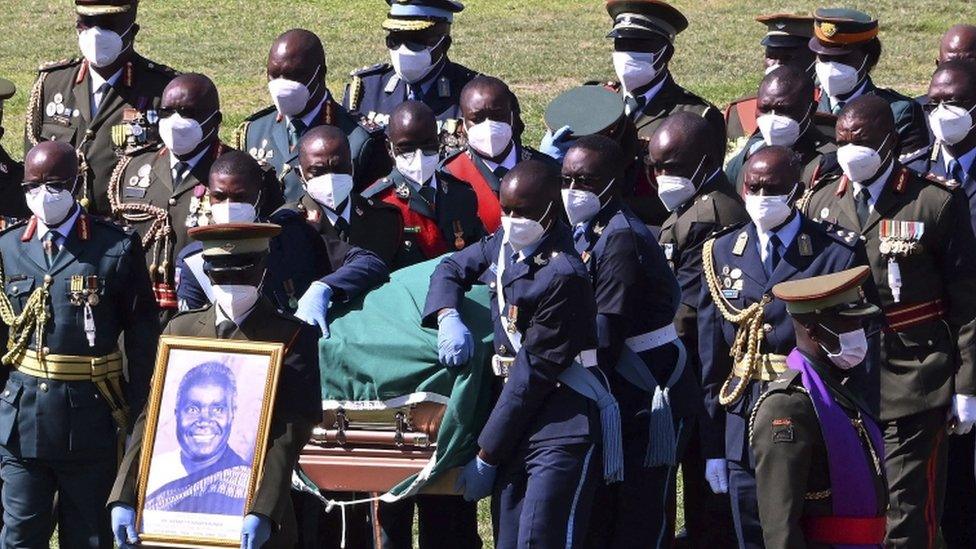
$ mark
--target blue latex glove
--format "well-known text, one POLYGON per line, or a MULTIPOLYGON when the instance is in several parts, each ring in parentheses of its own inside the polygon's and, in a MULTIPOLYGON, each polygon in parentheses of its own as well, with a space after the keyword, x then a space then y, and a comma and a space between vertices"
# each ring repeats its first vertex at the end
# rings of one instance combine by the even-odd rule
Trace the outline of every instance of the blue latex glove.
POLYGON ((575 139, 570 126, 563 126, 554 133, 551 131, 547 131, 542 140, 539 147, 539 151, 561 162, 575 139))
POLYGON ((295 313, 296 317, 308 324, 318 326, 322 333, 323 337, 328 338, 330 334, 329 331, 327 318, 328 310, 332 295, 332 291, 330 287, 324 283, 317 281, 311 284, 311 285, 298 302, 298 306, 295 313))
POLYGON ((259 549, 267 542, 271 535, 272 525, 270 519, 260 515, 253 514, 249 514, 244 517, 243 523, 240 549, 259 549))
POLYGON ((455 486, 455 491, 461 493, 466 501, 477 501, 491 495, 497 472, 497 467, 484 462, 480 457, 476 456, 461 471, 457 479, 455 486))
POLYGON ((465 364, 471 359, 474 349, 473 336, 461 319, 459 313, 453 308, 438 317, 438 353, 440 362, 449 368, 459 367, 465 364))
POLYGON ((112 531, 116 542, 121 549, 126 549, 132 547, 139 542, 135 527, 136 515, 135 510, 130 506, 123 504, 116 504, 111 507, 110 514, 112 531))

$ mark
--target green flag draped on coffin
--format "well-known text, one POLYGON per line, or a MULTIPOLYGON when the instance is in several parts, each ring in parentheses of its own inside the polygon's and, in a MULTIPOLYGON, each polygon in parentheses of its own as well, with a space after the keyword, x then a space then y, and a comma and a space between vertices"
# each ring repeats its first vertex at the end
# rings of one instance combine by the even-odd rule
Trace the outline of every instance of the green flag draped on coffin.
POLYGON ((490 365, 493 334, 489 308, 490 293, 485 286, 476 286, 467 294, 460 311, 476 342, 473 360, 461 368, 449 369, 438 362, 437 331, 421 327, 421 317, 431 275, 440 260, 436 259, 394 272, 389 283, 369 293, 364 299, 331 311, 330 338, 320 342, 320 360, 323 407, 326 411, 391 410, 420 403, 438 403, 446 406, 436 437, 436 450, 420 472, 405 478, 381 498, 388 502, 417 493, 444 473, 469 461, 477 450, 477 437, 491 410, 493 375, 490 365))

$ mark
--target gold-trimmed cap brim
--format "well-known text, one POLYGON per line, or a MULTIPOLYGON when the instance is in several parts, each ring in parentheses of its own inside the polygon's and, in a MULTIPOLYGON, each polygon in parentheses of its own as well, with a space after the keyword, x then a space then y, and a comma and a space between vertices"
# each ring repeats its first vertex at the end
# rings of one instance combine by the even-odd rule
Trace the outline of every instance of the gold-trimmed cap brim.
POLYGON ((124 13, 129 12, 132 7, 128 5, 122 6, 113 5, 91 6, 84 6, 76 5, 76 11, 79 15, 88 16, 93 16, 124 13))
POLYGON ((400 31, 405 32, 426 30, 433 27, 442 21, 422 20, 412 20, 391 18, 387 18, 382 25, 382 29, 389 31, 400 31))

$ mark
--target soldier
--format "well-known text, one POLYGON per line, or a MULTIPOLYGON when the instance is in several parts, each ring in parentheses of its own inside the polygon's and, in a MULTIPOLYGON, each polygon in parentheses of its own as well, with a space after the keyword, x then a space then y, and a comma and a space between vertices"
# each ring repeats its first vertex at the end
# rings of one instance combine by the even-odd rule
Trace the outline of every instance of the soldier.
POLYGON ((864 359, 867 351, 865 322, 880 313, 879 308, 866 302, 858 287, 869 279, 870 269, 864 266, 833 274, 779 283, 773 289, 774 296, 785 302, 796 332, 796 347, 785 360, 788 367, 760 398, 749 426, 750 442, 756 457, 760 515, 766 546, 773 548, 883 547, 888 492, 881 461, 883 454, 883 435, 869 408, 844 382, 847 364, 864 359))
MULTIPOLYGON (((939 528, 945 484, 947 413, 949 427, 961 433, 967 431, 976 419, 976 381, 973 352, 976 311, 976 244, 964 196, 912 173, 895 159, 895 120, 885 99, 869 94, 846 105, 837 122, 838 158, 845 175, 827 180, 804 198, 803 211, 811 216, 836 225, 864 239, 888 325, 882 336, 883 351, 880 372, 880 418, 884 432, 886 465, 892 503, 888 515, 887 546, 912 547, 940 545, 942 541, 939 528)), ((873 394, 867 404, 874 405, 873 394)))
POLYGON ((111 548, 109 516, 103 507, 110 491, 122 445, 130 427, 129 410, 142 408, 148 394, 159 330, 157 312, 138 236, 87 212, 72 196, 81 180, 75 150, 67 143, 43 142, 26 155, 24 189, 33 216, 0 233, 4 290, 0 297, 0 315, 6 347, 2 362, 12 370, 0 398, 0 422, 5 426, 1 439, 4 521, 2 536, 5 545, 13 547, 47 547, 56 523, 61 547, 111 548), (120 340, 125 345, 125 376, 120 340), (60 502, 55 513, 53 503, 57 493, 60 502))
POLYGON ((221 144, 218 133, 223 118, 217 89, 209 78, 200 74, 184 74, 173 79, 164 91, 159 111, 159 123, 163 146, 153 143, 131 150, 119 163, 112 175, 108 189, 113 216, 118 220, 132 227, 141 235, 155 295, 165 320, 177 310, 175 267, 175 256, 188 244, 187 229, 213 222, 210 200, 207 190, 208 174, 215 160, 230 149, 221 144))
POLYGON ((326 86, 327 68, 324 48, 318 36, 308 30, 294 29, 281 34, 272 45, 267 62, 268 89, 274 104, 252 115, 244 121, 235 133, 236 147, 251 154, 255 159, 273 166, 283 184, 286 200, 291 201, 298 200, 304 191, 298 169, 298 141, 309 130, 320 125, 338 126, 348 137, 353 154, 354 177, 357 184, 356 189, 361 190, 389 171, 390 163, 384 148, 383 128, 366 120, 361 116, 351 114, 337 102, 326 86))
MULTIPOLYGON (((492 290, 491 315, 494 320, 495 372, 508 379, 478 439, 480 451, 462 470, 456 486, 470 502, 492 495, 496 546, 500 549, 523 547, 555 548, 580 545, 585 535, 599 473, 600 441, 595 423, 601 422, 603 435, 619 436, 619 429, 609 429, 603 411, 617 408, 595 364, 596 308, 587 272, 574 248, 571 230, 560 220, 557 170, 550 163, 529 160, 518 165, 503 178, 500 200, 504 214, 501 231, 443 260, 434 272, 424 311, 424 325, 438 328, 440 361, 451 369, 464 367, 474 349, 471 336, 457 310, 464 291, 479 283, 487 283, 492 290)), ((622 475, 619 439, 612 445, 604 438, 604 479, 619 481, 622 475)))
POLYGON ((55 140, 69 143, 76 148, 82 171, 82 180, 77 191, 82 205, 93 215, 111 215, 108 181, 120 157, 130 149, 139 149, 158 141, 157 122, 163 89, 176 74, 172 69, 149 60, 135 52, 134 42, 140 28, 136 21, 138 0, 75 0, 79 48, 84 57, 41 65, 29 99, 26 126, 25 151, 43 140, 55 140))
POLYGON ((399 213, 399 237, 394 260, 389 267, 393 270, 437 257, 451 250, 459 250, 480 239, 484 232, 482 224, 477 216, 477 196, 469 185, 442 171, 437 171, 440 160, 434 114, 425 104, 415 101, 406 101, 394 109, 387 132, 395 167, 388 176, 376 182, 362 193, 362 197, 375 203, 379 206, 399 213))
MULTIPOLYGON (((272 239, 265 277, 261 285, 262 292, 277 308, 319 327, 324 336, 328 336, 327 312, 331 303, 342 303, 355 299, 370 289, 388 281, 388 268, 376 255, 336 239, 322 239, 298 213, 287 209, 280 209, 268 219, 282 228, 281 234, 272 239)), ((257 161, 242 151, 230 151, 214 162, 209 175, 209 191, 214 211, 228 213, 221 223, 251 223, 264 220, 262 192, 266 174, 257 161)), ((178 263, 179 283, 177 294, 182 310, 200 308, 217 298, 219 289, 209 285, 204 269, 206 262, 203 243, 192 243, 180 252, 178 263)))
POLYGON ((852 9, 834 8, 818 8, 815 13, 814 37, 809 40, 809 47, 817 56, 816 73, 823 92, 817 109, 821 112, 838 114, 847 103, 861 95, 877 95, 889 103, 896 121, 897 135, 896 151, 901 162, 909 162, 922 155, 929 145, 929 137, 921 107, 913 100, 891 89, 875 87, 870 74, 880 59, 882 49, 878 34, 878 21, 867 14, 852 9))
POLYGON ((619 183, 622 179, 624 154, 620 146, 607 136, 593 135, 579 138, 568 151, 562 167, 563 205, 574 232, 575 246, 592 281, 597 305, 596 323, 600 343, 597 348, 598 365, 610 381, 610 386, 621 407, 625 475, 623 483, 598 487, 587 543, 588 547, 669 547, 675 534, 669 511, 676 497, 675 469, 689 437, 687 427, 699 413, 701 397, 695 374, 685 367, 686 353, 672 322, 680 300, 680 290, 654 234, 621 202, 619 183))
POLYGON ((382 26, 387 33, 386 42, 391 62, 373 65, 351 72, 352 81, 345 89, 343 104, 347 109, 361 113, 370 121, 383 127, 388 125, 395 107, 407 100, 419 101, 430 107, 436 118, 440 140, 450 148, 455 149, 461 146, 460 134, 462 122, 459 105, 461 89, 476 76, 476 72, 449 59, 448 54, 453 42, 451 30, 455 15, 464 9, 463 3, 455 0, 386 0, 390 7, 389 14, 382 26))
MULTIPOLYGON (((292 547, 297 539, 295 517, 289 494, 292 475, 301 451, 321 417, 317 330, 280 310, 258 290, 266 268, 270 239, 279 233, 280 228, 271 224, 237 224, 200 227, 191 230, 191 237, 203 243, 207 276, 216 288, 227 287, 228 291, 217 292, 216 302, 203 308, 177 314, 165 328, 164 335, 279 343, 284 345, 283 362, 277 383, 277 392, 270 422, 270 433, 262 474, 243 521, 241 548, 292 547)), ((128 549, 138 543, 134 508, 136 504, 140 473, 139 469, 146 417, 144 409, 139 417, 110 495, 107 499, 112 519, 112 531, 119 546, 128 549)))
MULTIPOLYGON (((31 214, 26 204, 21 186, 23 179, 23 166, 18 162, 14 161, 0 145, 0 225, 6 223, 1 218, 16 219, 23 218, 31 214)), ((2 126, 3 104, 15 94, 16 89, 13 83, 5 79, 0 78, 0 139, 5 132, 2 126)))
POLYGON ((471 186, 478 198, 478 214, 488 234, 494 233, 500 226, 501 209, 498 203, 498 195, 501 178, 519 162, 530 159, 548 160, 548 156, 522 145, 514 134, 515 111, 513 101, 514 95, 505 83, 493 77, 477 76, 464 87, 461 94, 460 107, 463 118, 463 130, 468 146, 447 158, 441 169, 471 186))
MULTIPOLYGON (((755 461, 749 451, 748 422, 755 403, 770 382, 786 369, 786 356, 795 345, 794 332, 782 302, 769 299, 770 288, 781 282, 837 272, 868 263, 866 250, 859 240, 848 234, 838 235, 797 212, 792 203, 800 192, 800 164, 793 152, 784 147, 773 145, 759 150, 746 163, 743 170, 745 206, 752 222, 731 227, 705 244, 702 260, 706 283, 702 288, 698 315, 699 347, 708 415, 706 432, 713 436, 707 443, 711 482, 729 490, 740 547, 763 548, 763 528, 760 524, 756 495, 755 461)), ((867 293, 877 301, 876 292, 872 287, 867 293)), ((846 365, 848 369, 859 365, 855 363, 846 365)))
POLYGON ((836 146, 833 141, 833 135, 826 135, 817 124, 816 103, 813 99, 814 93, 814 83, 805 73, 791 65, 777 67, 766 75, 760 85, 757 100, 757 131, 750 136, 741 150, 726 164, 726 175, 741 195, 743 188, 742 166, 755 152, 767 146, 776 145, 789 148, 798 155, 803 168, 799 180, 802 187, 795 197, 802 196, 803 189, 815 186, 816 180, 838 173, 840 168, 836 161, 836 146))
MULTIPOLYGON (((791 66, 808 74, 810 78, 814 78, 815 57, 808 47, 809 40, 813 35, 813 17, 799 14, 772 14, 757 17, 756 21, 764 24, 768 30, 760 43, 765 49, 763 66, 766 76, 779 66, 791 66)), ((757 96, 751 95, 733 101, 725 110, 727 140, 734 143, 742 139, 747 139, 759 129, 755 121, 757 116, 757 96)), ((815 102, 820 97, 814 97, 815 102)))

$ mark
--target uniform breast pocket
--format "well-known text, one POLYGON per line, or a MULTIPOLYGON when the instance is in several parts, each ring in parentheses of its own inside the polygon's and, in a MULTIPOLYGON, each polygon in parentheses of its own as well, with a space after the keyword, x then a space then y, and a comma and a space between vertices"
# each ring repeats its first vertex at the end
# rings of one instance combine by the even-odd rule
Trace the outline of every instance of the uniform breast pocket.
POLYGON ((76 133, 76 129, 71 126, 66 126, 54 123, 46 123, 42 125, 41 135, 41 139, 51 141, 59 141, 73 144, 76 133))
POLYGON ((17 423, 17 418, 19 410, 19 402, 23 389, 22 384, 18 381, 9 379, 2 393, 0 393, 0 445, 4 445, 8 443, 14 428, 17 423))
POLYGON ((895 338, 888 338, 889 343, 887 347, 889 361, 895 364, 904 360, 906 366, 918 366, 927 362, 944 362, 948 359, 947 354, 952 347, 947 326, 941 321, 929 322, 897 332, 895 338), (902 351, 897 348, 901 347, 902 351))
POLYGON ((10 299, 11 303, 15 308, 18 314, 22 311, 35 286, 35 282, 34 278, 21 275, 15 275, 8 278, 5 287, 5 292, 10 299))
POLYGON ((116 443, 115 426, 111 417, 111 412, 101 395, 92 383, 70 384, 67 389, 69 404, 71 409, 70 422, 70 443, 69 450, 74 451, 83 451, 111 447, 116 443))

